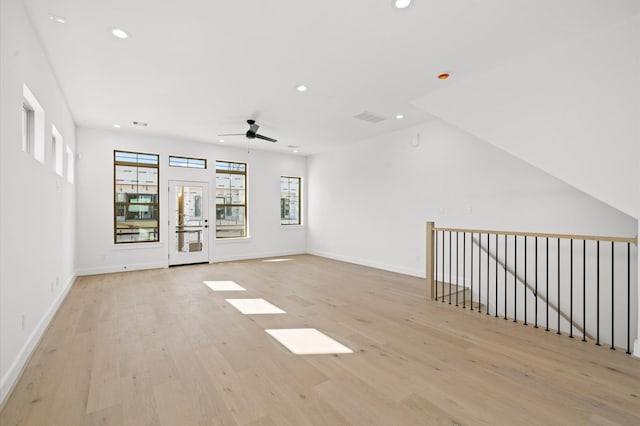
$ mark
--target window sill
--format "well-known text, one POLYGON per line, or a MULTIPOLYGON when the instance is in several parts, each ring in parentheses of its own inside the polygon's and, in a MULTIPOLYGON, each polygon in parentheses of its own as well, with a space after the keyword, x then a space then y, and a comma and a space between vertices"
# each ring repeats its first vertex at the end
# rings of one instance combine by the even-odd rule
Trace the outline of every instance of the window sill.
POLYGON ((251 238, 250 236, 248 237, 240 237, 216 238, 215 240, 215 244, 219 244, 220 243, 225 244, 242 243, 246 243, 250 242, 251 238))
POLYGON ((301 224, 303 225, 281 225, 281 230, 285 231, 292 230, 300 230, 305 228, 305 225, 301 224))
POLYGON ((163 242, 141 242, 139 243, 130 243, 112 244, 113 250, 123 250, 144 249, 152 249, 165 247, 163 242))

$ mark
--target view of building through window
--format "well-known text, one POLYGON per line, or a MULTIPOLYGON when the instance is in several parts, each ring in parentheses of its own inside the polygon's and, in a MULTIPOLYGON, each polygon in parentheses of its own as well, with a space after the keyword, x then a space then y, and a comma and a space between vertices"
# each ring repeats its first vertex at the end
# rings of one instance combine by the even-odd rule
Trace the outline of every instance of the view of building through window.
POLYGON ((216 238, 239 238, 247 236, 247 230, 246 225, 247 221, 246 214, 247 210, 246 199, 246 164, 233 162, 220 161, 216 161, 216 238))
POLYGON ((114 158, 115 171, 114 178, 114 239, 115 243, 130 243, 159 241, 159 217, 158 194, 159 170, 159 155, 128 152, 114 151, 114 158))
POLYGON ((281 225, 297 225, 301 224, 300 206, 301 182, 301 177, 295 177, 281 176, 281 181, 280 185, 281 189, 280 203, 281 209, 281 225))

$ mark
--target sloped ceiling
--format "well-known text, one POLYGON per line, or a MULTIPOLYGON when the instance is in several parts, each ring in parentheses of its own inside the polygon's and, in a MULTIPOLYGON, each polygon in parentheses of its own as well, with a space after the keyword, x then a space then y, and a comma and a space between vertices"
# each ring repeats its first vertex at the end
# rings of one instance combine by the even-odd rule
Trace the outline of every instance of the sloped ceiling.
MULTIPOLYGON (((246 131, 246 118, 257 118, 264 133, 280 140, 277 144, 254 141, 256 148, 287 150, 288 145, 298 145, 302 156, 432 119, 432 115, 410 102, 444 85, 465 80, 488 70, 617 21, 638 10, 639 2, 632 0, 416 0, 404 10, 395 9, 392 0, 309 1, 291 0, 268 1, 260 0, 215 1, 205 0, 158 1, 146 0, 113 0, 102 2, 82 0, 23 0, 79 126, 108 127, 117 122, 124 129, 177 136, 218 144, 217 134, 246 131), (375 125, 352 117, 366 110, 388 118, 375 125), (124 28, 132 36, 126 40, 115 39, 110 32, 114 27, 124 28), (453 78, 445 82, 435 79, 442 71, 451 71, 453 78), (146 129, 136 129, 130 124, 136 120, 150 123, 146 129), (309 92, 299 93, 294 89, 297 84, 309 85, 309 92), (62 25, 50 18, 51 13, 66 18, 62 25), (401 121, 394 118, 399 112, 406 117, 401 121)), ((243 137, 225 143, 244 144, 243 137)))

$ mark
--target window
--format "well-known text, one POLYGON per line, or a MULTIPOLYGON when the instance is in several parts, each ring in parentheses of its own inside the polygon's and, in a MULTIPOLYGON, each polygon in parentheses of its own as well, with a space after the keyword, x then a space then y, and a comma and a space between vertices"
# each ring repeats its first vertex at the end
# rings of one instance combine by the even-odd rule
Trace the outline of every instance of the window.
POLYGON ((67 161, 67 178, 68 182, 72 184, 74 183, 75 165, 75 158, 73 150, 67 145, 66 147, 67 161))
POLYGON ((114 151, 114 240, 115 244, 126 243, 149 242, 159 241, 159 155, 129 152, 114 151))
POLYGON ((295 177, 281 176, 281 183, 280 181, 281 191, 280 202, 281 208, 281 225, 300 225, 301 223, 300 205, 301 193, 301 177, 295 177))
POLYGON ((238 238, 247 236, 246 222, 246 164, 233 162, 217 161, 216 164, 216 238, 238 238))
POLYGON ((54 172, 60 176, 63 176, 63 163, 64 165, 63 152, 62 148, 63 146, 63 139, 61 135, 58 131, 56 127, 52 125, 52 144, 51 149, 52 157, 52 168, 54 172))
POLYGON ((23 151, 30 154, 38 161, 43 164, 45 160, 44 121, 44 111, 35 97, 26 85, 23 85, 22 129, 22 147, 23 151))
POLYGON ((194 168, 201 169, 206 169, 206 159, 187 158, 183 157, 169 156, 169 166, 176 167, 194 168))
POLYGON ((33 145, 34 129, 34 112, 28 104, 23 103, 22 114, 22 150, 27 153, 32 154, 34 149, 33 145))

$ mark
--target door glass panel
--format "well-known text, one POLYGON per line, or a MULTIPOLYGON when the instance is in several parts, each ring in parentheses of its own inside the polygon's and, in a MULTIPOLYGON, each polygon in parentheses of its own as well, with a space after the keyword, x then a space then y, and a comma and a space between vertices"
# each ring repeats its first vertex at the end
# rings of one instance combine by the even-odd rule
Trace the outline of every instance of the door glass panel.
POLYGON ((203 208, 203 188, 196 186, 176 186, 176 213, 175 211, 176 252, 201 252, 203 249, 203 233, 206 222, 202 216, 203 208))

